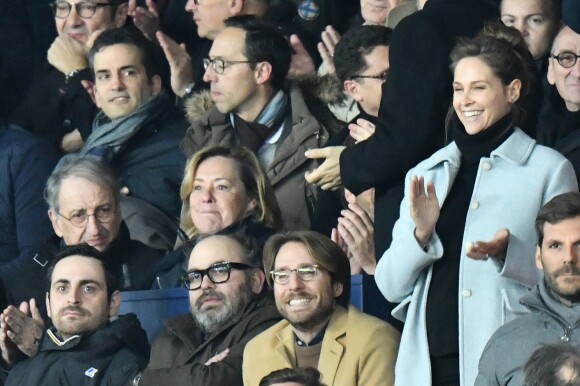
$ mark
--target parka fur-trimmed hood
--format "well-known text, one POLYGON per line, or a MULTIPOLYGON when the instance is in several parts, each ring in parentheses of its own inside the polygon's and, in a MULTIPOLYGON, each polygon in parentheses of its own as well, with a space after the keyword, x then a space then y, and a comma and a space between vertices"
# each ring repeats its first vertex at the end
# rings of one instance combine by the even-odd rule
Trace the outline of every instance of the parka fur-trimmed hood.
MULTIPOLYGON (((321 77, 314 75, 305 75, 294 77, 288 80, 285 89, 289 89, 293 85, 298 86, 304 97, 306 103, 313 115, 322 122, 324 126, 332 132, 339 130, 344 124, 343 122, 334 117, 328 109, 328 104, 335 104, 345 102, 346 96, 343 91, 342 85, 336 76, 327 74, 321 77)), ((184 106, 187 117, 190 123, 194 123, 210 110, 215 104, 208 89, 195 94, 184 102, 184 106)))

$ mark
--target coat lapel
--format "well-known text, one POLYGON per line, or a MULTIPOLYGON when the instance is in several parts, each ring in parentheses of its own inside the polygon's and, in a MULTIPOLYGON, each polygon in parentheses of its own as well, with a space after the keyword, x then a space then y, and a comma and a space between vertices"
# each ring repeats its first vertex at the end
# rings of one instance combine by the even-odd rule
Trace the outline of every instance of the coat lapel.
POLYGON ((318 368, 323 376, 323 382, 329 386, 334 384, 340 362, 343 357, 345 349, 344 345, 340 342, 346 334, 346 328, 348 316, 346 309, 337 305, 333 315, 326 330, 322 345, 318 368))
POLYGON ((283 360, 284 366, 279 368, 287 367, 292 368, 297 367, 293 331, 289 325, 288 327, 280 330, 276 335, 278 339, 278 342, 275 348, 276 351, 280 356, 283 360))

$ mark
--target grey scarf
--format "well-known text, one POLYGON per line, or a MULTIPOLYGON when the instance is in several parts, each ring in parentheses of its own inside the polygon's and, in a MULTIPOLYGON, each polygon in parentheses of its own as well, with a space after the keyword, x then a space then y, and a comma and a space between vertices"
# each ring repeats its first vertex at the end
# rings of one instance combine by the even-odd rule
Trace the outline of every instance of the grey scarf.
POLYGON ((128 115, 111 121, 102 111, 98 113, 93 123, 92 133, 88 138, 79 156, 84 157, 88 155, 96 157, 103 160, 110 161, 123 147, 141 128, 145 124, 156 118, 164 109, 165 103, 168 98, 163 92, 151 97, 134 111, 128 115))

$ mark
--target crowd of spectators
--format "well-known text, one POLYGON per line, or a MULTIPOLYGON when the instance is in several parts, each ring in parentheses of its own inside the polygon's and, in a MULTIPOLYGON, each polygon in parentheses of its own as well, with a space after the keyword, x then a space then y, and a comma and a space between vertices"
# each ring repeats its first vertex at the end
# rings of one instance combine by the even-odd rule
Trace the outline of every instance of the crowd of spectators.
POLYGON ((551 385, 578 382, 580 305, 580 5, 577 0, 201 0, 5 0, 0 8, 0 311, 0 385, 306 385, 416 386, 551 385), (155 291, 180 287, 188 289, 190 312, 164 322, 165 327, 151 347, 134 314, 118 315, 124 291, 155 291), (352 275, 361 275, 364 312, 349 304, 352 275))

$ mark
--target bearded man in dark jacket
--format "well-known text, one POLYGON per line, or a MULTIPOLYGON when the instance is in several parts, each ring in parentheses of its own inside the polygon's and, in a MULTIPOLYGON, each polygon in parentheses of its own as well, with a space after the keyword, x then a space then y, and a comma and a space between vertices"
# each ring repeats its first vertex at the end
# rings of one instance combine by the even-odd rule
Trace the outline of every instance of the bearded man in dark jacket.
MULTIPOLYGON (((95 248, 87 245, 78 245, 66 248, 53 259, 48 270, 48 282, 46 298, 47 307, 54 326, 47 330, 39 344, 40 348, 35 356, 19 363, 9 372, 5 385, 80 385, 125 386, 136 373, 145 367, 149 357, 149 348, 146 334, 133 314, 117 316, 121 301, 116 279, 105 256, 95 248)), ((9 329, 2 319, 2 333, 0 337, 0 344, 2 364, 4 369, 12 367, 18 359, 18 351, 7 336, 9 329)))
POLYGON ((255 240, 241 234, 209 236, 198 242, 191 253, 184 282, 189 291, 191 313, 165 321, 166 328, 155 341, 152 348, 151 360, 146 370, 134 379, 134 385, 145 386, 169 385, 173 386, 214 385, 243 386, 242 371, 242 359, 246 343, 258 334, 281 320, 270 294, 265 293, 264 284, 265 278, 255 240))

